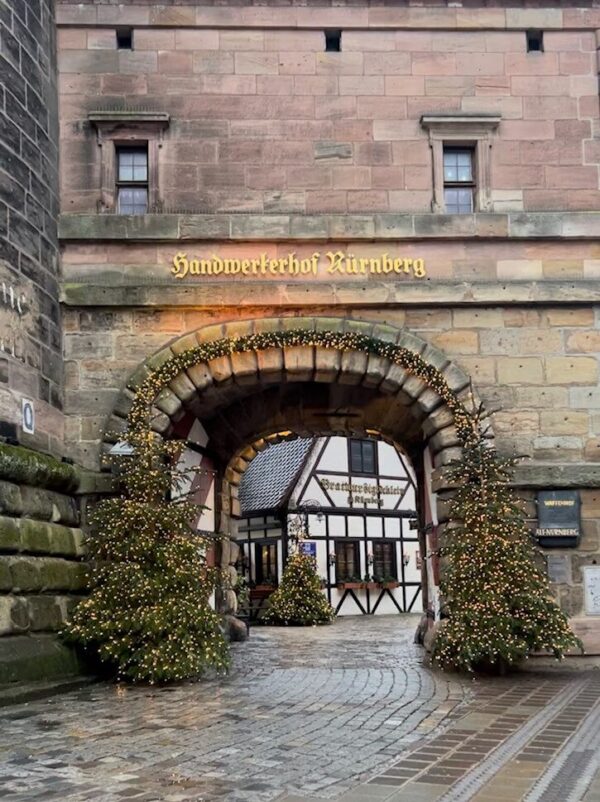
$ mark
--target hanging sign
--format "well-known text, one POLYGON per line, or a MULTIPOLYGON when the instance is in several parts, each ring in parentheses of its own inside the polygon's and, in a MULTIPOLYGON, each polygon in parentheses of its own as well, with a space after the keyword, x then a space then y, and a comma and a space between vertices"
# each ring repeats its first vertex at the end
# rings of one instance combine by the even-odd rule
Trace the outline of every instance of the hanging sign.
POLYGON ((301 552, 311 557, 316 560, 316 542, 312 541, 301 541, 299 544, 299 548, 301 552))
POLYGON ((205 279, 213 277, 224 278, 262 278, 269 277, 292 278, 315 277, 322 275, 335 278, 347 275, 368 275, 422 279, 427 275, 424 258, 409 258, 403 254, 385 252, 376 254, 371 257, 357 256, 353 253, 339 250, 322 253, 317 250, 308 256, 300 256, 293 252, 274 258, 265 252, 254 258, 227 258, 212 254, 196 256, 180 251, 173 256, 170 269, 171 275, 180 280, 187 278, 205 279))
POLYGON ((538 523, 535 533, 540 545, 548 547, 574 547, 578 545, 581 533, 580 510, 580 500, 579 491, 557 490, 555 491, 540 491, 537 495, 538 523))

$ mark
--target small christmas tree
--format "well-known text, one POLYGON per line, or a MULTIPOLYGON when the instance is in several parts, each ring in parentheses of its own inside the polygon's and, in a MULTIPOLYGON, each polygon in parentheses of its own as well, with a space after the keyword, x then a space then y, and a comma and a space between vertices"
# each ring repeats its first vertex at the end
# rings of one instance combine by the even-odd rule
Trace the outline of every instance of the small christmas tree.
POLYGON ((308 626, 312 625, 330 623, 336 615, 322 592, 320 580, 316 572, 316 567, 314 558, 297 549, 289 558, 284 570, 280 586, 270 597, 269 609, 261 620, 266 624, 308 626))
POLYGON ((220 670, 228 665, 228 653, 218 616, 208 603, 216 581, 215 569, 207 567, 202 548, 209 542, 190 527, 190 523, 197 515, 198 507, 188 502, 182 491, 190 472, 177 469, 177 458, 182 448, 182 442, 161 440, 148 431, 129 433, 124 440, 132 454, 115 457, 121 471, 122 489, 121 495, 101 501, 91 516, 93 529, 89 542, 89 555, 92 561, 91 593, 77 607, 64 633, 67 638, 95 649, 100 658, 114 669, 119 679, 157 683, 197 676, 209 668, 220 670))
POLYGON ((440 667, 471 671, 478 668, 495 668, 500 670, 515 665, 534 651, 550 651, 559 659, 571 647, 581 645, 570 629, 566 617, 551 597, 547 578, 540 564, 541 558, 515 494, 510 486, 515 460, 501 458, 485 439, 480 412, 473 413, 477 431, 482 432, 474 442, 464 447, 462 460, 453 466, 449 480, 456 489, 450 504, 449 524, 440 553, 445 562, 441 587, 446 616, 434 641, 432 659, 440 667))

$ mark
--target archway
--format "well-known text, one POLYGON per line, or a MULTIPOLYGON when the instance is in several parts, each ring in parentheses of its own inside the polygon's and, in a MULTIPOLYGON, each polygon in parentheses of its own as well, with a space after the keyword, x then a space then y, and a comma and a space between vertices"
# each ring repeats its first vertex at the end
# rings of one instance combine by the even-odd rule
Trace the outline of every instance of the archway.
POLYGON ((128 426, 150 426, 164 437, 187 436, 195 420, 201 423, 205 444, 209 444, 221 487, 216 500, 216 530, 228 534, 232 516, 239 515, 237 490, 243 473, 255 455, 274 439, 284 436, 341 433, 358 435, 375 431, 382 437, 401 444, 413 458, 422 487, 421 524, 437 524, 438 517, 430 473, 460 455, 460 448, 472 434, 472 423, 464 403, 473 399, 469 377, 440 351, 409 332, 394 327, 338 318, 280 318, 232 322, 203 328, 179 338, 144 362, 130 379, 107 426, 106 447, 128 426))

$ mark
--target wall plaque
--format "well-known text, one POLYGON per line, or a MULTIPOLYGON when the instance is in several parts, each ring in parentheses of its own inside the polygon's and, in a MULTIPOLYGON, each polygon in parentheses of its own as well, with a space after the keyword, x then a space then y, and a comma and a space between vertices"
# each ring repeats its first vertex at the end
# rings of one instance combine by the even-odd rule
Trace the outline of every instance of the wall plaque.
POLYGON ((583 567, 584 587, 585 609, 587 615, 600 615, 600 566, 594 565, 583 567))
POLYGON ((547 563, 548 577, 551 582, 559 584, 572 584, 571 562, 569 556, 562 554, 549 554, 547 557, 547 563))
POLYGON ((537 495, 538 523, 535 533, 540 545, 548 547, 576 547, 579 542, 581 532, 580 513, 580 500, 579 491, 561 490, 553 491, 540 491, 537 495))

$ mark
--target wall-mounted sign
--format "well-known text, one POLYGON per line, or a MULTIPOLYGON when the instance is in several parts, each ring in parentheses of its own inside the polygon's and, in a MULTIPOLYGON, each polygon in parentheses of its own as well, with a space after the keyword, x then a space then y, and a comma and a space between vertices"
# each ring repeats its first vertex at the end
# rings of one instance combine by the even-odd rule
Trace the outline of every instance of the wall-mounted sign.
POLYGON ((540 491, 537 495, 538 523, 535 533, 540 545, 548 547, 556 547, 565 546, 574 547, 578 545, 581 533, 580 512, 580 500, 579 491, 557 490, 555 491, 540 491))
POLYGON ((300 541, 299 546, 299 550, 303 553, 315 559, 316 559, 316 542, 312 541, 300 541))
POLYGON ((585 609, 587 615, 600 615, 600 566, 594 565, 583 567, 584 587, 585 609))
POLYGON ((22 401, 22 429, 24 433, 33 435, 35 432, 35 413, 33 401, 29 399, 23 398, 22 401))
POLYGON ((196 257, 188 257, 188 253, 180 251, 173 256, 170 272, 177 279, 183 279, 187 277, 206 278, 216 277, 221 278, 236 277, 262 278, 269 277, 291 278, 314 277, 321 275, 336 277, 348 275, 368 275, 422 279, 427 275, 424 259, 384 252, 371 257, 357 256, 353 253, 339 250, 322 253, 317 251, 308 256, 300 256, 293 252, 275 259, 264 252, 255 258, 226 258, 215 255, 196 257))
POLYGON ((560 584, 571 584, 572 580, 571 561, 569 556, 565 554, 548 554, 546 560, 547 564, 548 576, 550 582, 560 584))

